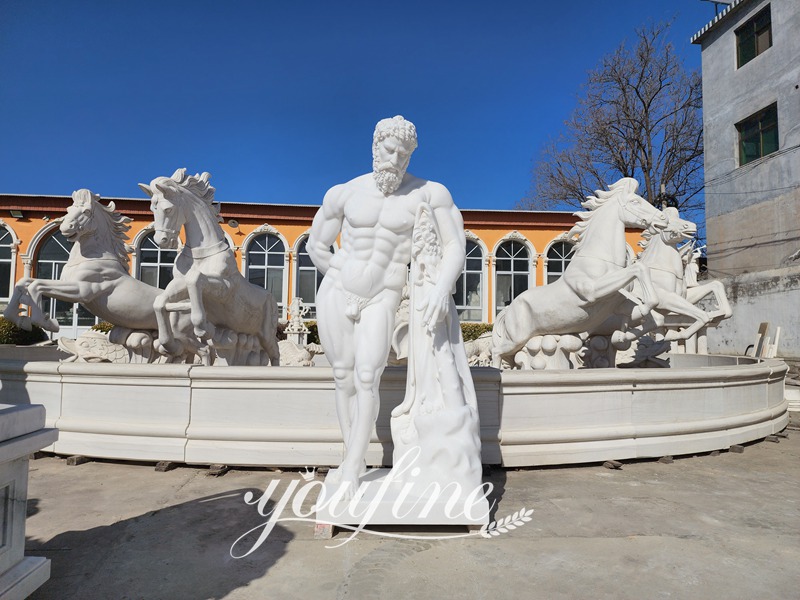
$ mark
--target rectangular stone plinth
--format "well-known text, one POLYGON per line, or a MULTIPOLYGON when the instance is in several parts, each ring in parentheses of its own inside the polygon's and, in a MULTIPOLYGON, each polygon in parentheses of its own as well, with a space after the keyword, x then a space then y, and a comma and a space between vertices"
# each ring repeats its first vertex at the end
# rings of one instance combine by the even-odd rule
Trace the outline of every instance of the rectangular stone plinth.
POLYGON ((415 490, 411 484, 388 480, 390 469, 373 469, 361 478, 360 496, 352 501, 336 500, 335 495, 339 486, 328 482, 324 483, 317 500, 316 520, 319 525, 348 526, 348 528, 369 525, 460 526, 479 527, 489 523, 490 505, 480 490, 454 490, 453 486, 443 485, 438 495, 429 487, 424 490, 415 490), (415 492, 428 492, 423 495, 415 492))

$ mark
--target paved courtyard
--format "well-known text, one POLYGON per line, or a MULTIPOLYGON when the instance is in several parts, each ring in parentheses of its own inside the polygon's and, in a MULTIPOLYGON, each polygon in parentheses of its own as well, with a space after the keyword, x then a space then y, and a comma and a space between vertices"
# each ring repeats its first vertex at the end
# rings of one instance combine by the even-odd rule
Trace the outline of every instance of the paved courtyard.
MULTIPOLYGON (((27 553, 52 559, 52 578, 32 597, 38 599, 188 599, 549 598, 799 598, 800 590, 800 431, 788 431, 790 438, 747 445, 743 452, 678 458, 671 464, 648 461, 625 463, 620 471, 595 466, 492 471, 488 478, 495 484, 498 519, 524 508, 534 510, 530 523, 491 539, 473 536, 442 540, 406 540, 362 534, 337 548, 325 547, 345 541, 348 533, 339 532, 332 541, 315 540, 311 523, 280 522, 257 550, 243 559, 230 558, 231 545, 240 536, 266 520, 242 500, 246 490, 260 495, 272 479, 282 480, 274 500, 299 473, 251 469, 232 470, 221 477, 208 477, 204 468, 181 467, 161 474, 146 464, 95 462, 69 467, 62 458, 48 457, 31 461, 27 553)), ((390 533, 446 536, 465 532, 446 528, 439 530, 390 529, 390 533)), ((245 542, 236 549, 246 549, 256 541, 257 532, 245 542)))

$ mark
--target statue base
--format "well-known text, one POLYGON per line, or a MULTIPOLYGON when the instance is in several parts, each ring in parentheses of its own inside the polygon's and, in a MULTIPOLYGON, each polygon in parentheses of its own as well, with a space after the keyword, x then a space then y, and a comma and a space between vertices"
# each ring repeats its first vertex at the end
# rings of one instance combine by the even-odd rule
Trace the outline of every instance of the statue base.
POLYGON ((391 469, 372 469, 362 476, 358 494, 351 500, 342 500, 338 483, 324 482, 317 500, 315 539, 330 539, 336 526, 352 532, 371 526, 465 526, 475 530, 489 523, 491 508, 482 488, 475 490, 464 489, 452 483, 441 484, 437 489, 436 484, 422 485, 418 482, 393 480, 391 469))

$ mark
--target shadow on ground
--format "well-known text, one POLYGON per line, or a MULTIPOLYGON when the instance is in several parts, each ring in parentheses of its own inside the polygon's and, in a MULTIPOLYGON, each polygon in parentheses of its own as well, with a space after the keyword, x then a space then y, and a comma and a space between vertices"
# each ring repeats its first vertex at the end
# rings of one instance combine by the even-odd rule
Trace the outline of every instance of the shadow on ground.
MULTIPOLYGON (((34 600, 103 599, 157 599, 182 600, 219 599, 263 576, 286 553, 286 545, 295 535, 277 524, 253 555, 239 559, 230 557, 230 546, 237 538, 267 520, 258 515, 254 507, 246 505, 242 499, 243 494, 253 490, 239 489, 167 507, 108 525, 80 531, 67 531, 48 540, 27 539, 26 554, 51 558, 51 579, 30 597, 34 600), (200 581, 196 576, 197 572, 205 574, 200 581)), ((241 555, 255 543, 262 529, 257 529, 237 550, 241 555)), ((35 511, 39 500, 29 499, 30 510, 35 511)))

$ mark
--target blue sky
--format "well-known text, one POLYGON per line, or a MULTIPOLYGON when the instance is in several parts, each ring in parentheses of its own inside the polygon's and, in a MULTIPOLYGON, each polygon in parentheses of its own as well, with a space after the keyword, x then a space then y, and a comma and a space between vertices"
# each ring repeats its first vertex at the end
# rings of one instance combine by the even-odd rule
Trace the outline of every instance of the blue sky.
POLYGON ((700 47, 689 45, 689 38, 715 15, 713 5, 699 0, 611 0, 455 2, 233 1, 0 1, 0 193, 67 195, 82 186, 107 197, 144 197, 137 185, 180 168, 211 172, 219 201, 319 204, 328 187, 371 170, 371 134, 377 120, 400 113, 417 124, 420 144, 408 171, 447 185, 459 207, 510 209, 528 192, 531 168, 545 140, 558 134, 589 69, 643 23, 674 18, 671 38, 688 69, 700 68, 700 47))

